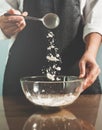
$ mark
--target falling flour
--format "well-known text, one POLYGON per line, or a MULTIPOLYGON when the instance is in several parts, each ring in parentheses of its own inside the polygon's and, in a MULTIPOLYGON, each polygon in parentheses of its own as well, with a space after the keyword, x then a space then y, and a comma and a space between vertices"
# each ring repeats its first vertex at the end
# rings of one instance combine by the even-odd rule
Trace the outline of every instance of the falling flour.
POLYGON ((42 73, 45 73, 48 79, 52 80, 52 81, 56 80, 60 80, 57 76, 61 70, 61 67, 60 66, 62 62, 61 59, 60 55, 58 51, 59 51, 55 44, 55 34, 54 36, 53 32, 48 32, 47 37, 46 37, 48 41, 49 45, 48 43, 47 51, 47 55, 46 58, 48 65, 45 69, 42 69, 42 73))

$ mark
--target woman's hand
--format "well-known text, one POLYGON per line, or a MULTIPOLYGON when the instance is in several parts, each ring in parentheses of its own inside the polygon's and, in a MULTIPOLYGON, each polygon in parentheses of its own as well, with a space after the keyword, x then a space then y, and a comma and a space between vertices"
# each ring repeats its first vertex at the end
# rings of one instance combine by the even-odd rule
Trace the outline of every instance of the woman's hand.
MULTIPOLYGON (((24 17, 20 16, 6 16, 2 15, 1 17, 0 15, 0 27, 1 29, 5 35, 6 36, 9 38, 14 35, 18 33, 23 30, 26 25, 26 23, 24 17)), ((21 14, 20 11, 12 9, 11 9, 6 13, 13 14, 21 14)), ((22 13, 23 16, 26 16, 27 14, 27 12, 22 13)))
POLYGON ((94 57, 92 56, 90 52, 85 52, 81 59, 79 63, 80 73, 80 78, 84 78, 83 77, 85 78, 84 85, 84 89, 83 87, 84 90, 93 84, 100 72, 100 70, 99 66, 96 61, 94 57))
POLYGON ((85 45, 86 43, 86 48, 85 52, 80 60, 79 65, 80 72, 80 76, 78 77, 83 78, 85 78, 84 86, 83 90, 84 88, 84 90, 93 84, 100 72, 101 71, 99 66, 96 61, 96 58, 98 50, 102 40, 102 38, 101 34, 95 33, 90 33, 90 34, 86 36, 85 41, 86 41, 85 45))

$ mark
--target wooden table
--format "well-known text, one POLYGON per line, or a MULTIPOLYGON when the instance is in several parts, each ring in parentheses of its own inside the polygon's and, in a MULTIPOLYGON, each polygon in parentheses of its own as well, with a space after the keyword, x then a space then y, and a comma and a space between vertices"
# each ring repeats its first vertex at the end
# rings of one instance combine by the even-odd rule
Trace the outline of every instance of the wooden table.
POLYGON ((23 96, 22 97, 18 96, 13 96, 0 97, 0 130, 102 130, 102 95, 98 94, 94 95, 80 95, 80 97, 72 104, 64 108, 58 109, 46 109, 39 106, 37 106, 31 103, 23 96))

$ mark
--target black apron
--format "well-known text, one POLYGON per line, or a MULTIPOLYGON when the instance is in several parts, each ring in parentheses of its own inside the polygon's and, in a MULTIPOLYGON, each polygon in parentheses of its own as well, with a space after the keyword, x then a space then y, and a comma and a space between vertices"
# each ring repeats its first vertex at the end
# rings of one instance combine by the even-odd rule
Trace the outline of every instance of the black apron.
MULTIPOLYGON (((46 13, 51 12, 58 14, 60 18, 60 24, 56 29, 50 30, 54 32, 56 39, 55 45, 56 43, 56 45, 59 49, 62 60, 61 71, 61 75, 79 75, 79 70, 78 63, 85 50, 85 44, 83 43, 82 36, 83 25, 82 24, 80 12, 80 5, 79 0, 24 0, 24 4, 23 11, 27 11, 30 16, 43 17, 46 13)), ((3 93, 7 95, 7 94, 16 95, 14 94, 20 95, 23 93, 21 89, 20 82, 20 78, 22 77, 36 75, 42 75, 41 71, 43 66, 46 66, 47 63, 45 58, 46 56, 46 49, 48 45, 48 40, 47 42, 46 36, 49 30, 48 29, 44 27, 42 23, 37 21, 26 21, 27 25, 23 31, 18 34, 17 38, 14 43, 10 50, 9 56, 5 72, 4 79, 3 93)), ((98 81, 97 82, 97 83, 85 91, 87 93, 100 93, 100 85, 98 81)))

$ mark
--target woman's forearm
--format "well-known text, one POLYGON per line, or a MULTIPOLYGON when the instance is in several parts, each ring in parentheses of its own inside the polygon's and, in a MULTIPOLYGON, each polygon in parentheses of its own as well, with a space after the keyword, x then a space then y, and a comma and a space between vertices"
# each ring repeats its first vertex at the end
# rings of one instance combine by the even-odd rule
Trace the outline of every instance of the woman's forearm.
POLYGON ((102 35, 98 33, 94 32, 95 33, 91 33, 86 36, 85 40, 86 44, 85 42, 86 46, 86 51, 90 52, 90 54, 91 54, 96 58, 98 50, 101 44, 102 40, 102 35))

